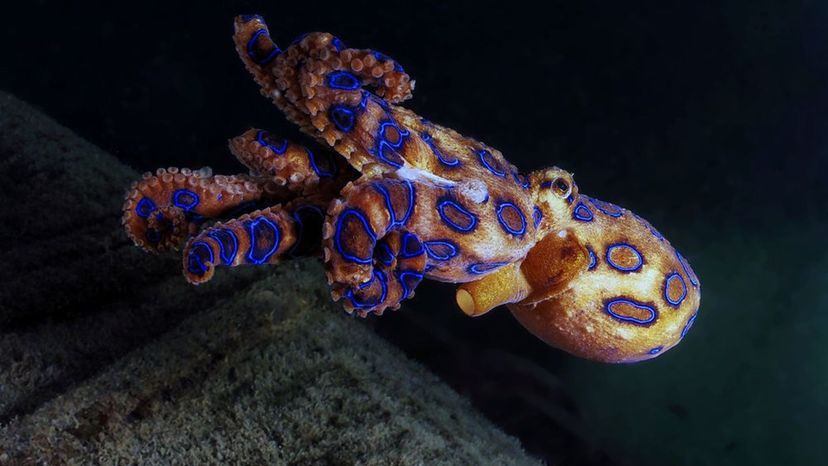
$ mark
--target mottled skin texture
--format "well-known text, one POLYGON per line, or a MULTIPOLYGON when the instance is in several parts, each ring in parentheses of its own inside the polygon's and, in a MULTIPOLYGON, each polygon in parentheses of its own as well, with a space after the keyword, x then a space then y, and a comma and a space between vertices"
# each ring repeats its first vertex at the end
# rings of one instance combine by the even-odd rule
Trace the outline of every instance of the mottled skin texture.
POLYGON ((625 209, 581 195, 570 174, 555 167, 523 175, 495 149, 430 122, 397 105, 410 97, 415 84, 396 61, 373 50, 348 48, 327 32, 303 35, 282 51, 272 42, 266 26, 259 16, 237 17, 234 38, 239 55, 267 97, 304 132, 340 155, 295 144, 255 128, 230 141, 230 150, 250 171, 250 175, 214 176, 208 170, 162 169, 131 186, 124 209, 124 226, 135 243, 152 252, 174 248, 184 242, 184 274, 193 284, 210 280, 217 266, 273 264, 284 258, 320 254, 325 262, 334 299, 342 299, 346 310, 362 315, 398 308, 424 278, 462 284, 457 295, 458 304, 468 315, 479 315, 506 303, 522 324, 546 342, 583 357, 613 363, 651 358, 678 343, 692 323, 700 300, 699 283, 689 266, 649 224, 625 209))

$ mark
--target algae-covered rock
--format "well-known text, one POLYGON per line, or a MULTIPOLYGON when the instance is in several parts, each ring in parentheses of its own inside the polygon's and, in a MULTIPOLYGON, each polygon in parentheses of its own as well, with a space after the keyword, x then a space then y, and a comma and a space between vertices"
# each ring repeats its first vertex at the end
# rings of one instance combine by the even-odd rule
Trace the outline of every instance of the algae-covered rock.
POLYGON ((232 271, 199 288, 188 286, 180 276, 179 259, 148 256, 131 246, 119 226, 123 189, 138 175, 110 156, 9 95, 0 93, 0 247, 4 258, 0 278, 0 464, 87 464, 91 463, 188 464, 531 464, 517 441, 498 430, 441 381, 375 335, 362 322, 347 318, 329 300, 321 267, 315 261, 297 261, 270 268, 232 271))

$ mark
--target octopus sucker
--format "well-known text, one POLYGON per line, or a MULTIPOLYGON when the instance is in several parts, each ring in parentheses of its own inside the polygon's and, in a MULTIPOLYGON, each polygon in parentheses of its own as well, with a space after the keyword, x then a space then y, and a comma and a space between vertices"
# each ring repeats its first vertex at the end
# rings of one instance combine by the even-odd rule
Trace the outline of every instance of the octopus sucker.
POLYGON ((261 15, 236 17, 233 41, 237 52, 265 96, 309 137, 310 144, 299 144, 255 127, 228 141, 230 151, 250 175, 214 175, 210 169, 159 168, 131 184, 124 198, 122 223, 131 241, 151 253, 183 248, 183 275, 193 284, 206 283, 220 267, 273 265, 294 257, 311 256, 322 260, 333 301, 341 301, 346 313, 362 317, 399 308, 425 279, 459 284, 455 302, 463 313, 476 318, 505 305, 520 323, 544 342, 580 357, 614 364, 641 361, 662 355, 684 338, 698 317, 701 284, 687 261, 652 225, 625 208, 581 194, 572 174, 556 166, 523 174, 499 150, 418 116, 399 104, 412 98, 415 82, 398 61, 376 50, 346 47, 339 38, 323 32, 306 33, 280 49, 261 15))

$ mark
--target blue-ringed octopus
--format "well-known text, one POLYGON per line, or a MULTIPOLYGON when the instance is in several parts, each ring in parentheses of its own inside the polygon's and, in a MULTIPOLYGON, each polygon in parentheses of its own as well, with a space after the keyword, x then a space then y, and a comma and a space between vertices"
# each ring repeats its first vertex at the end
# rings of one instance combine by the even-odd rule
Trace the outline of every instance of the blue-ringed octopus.
POLYGON ((700 302, 700 283, 687 261, 646 221, 626 209, 581 194, 570 172, 554 167, 521 174, 497 149, 426 120, 398 104, 412 97, 414 82, 397 61, 375 50, 349 48, 331 33, 306 33, 281 50, 274 42, 261 16, 245 14, 235 19, 234 41, 240 57, 266 97, 323 148, 300 145, 261 129, 252 129, 229 141, 230 150, 250 174, 215 175, 208 169, 160 169, 130 186, 123 210, 123 224, 132 241, 150 253, 183 247, 183 273, 191 284, 208 282, 218 266, 271 265, 288 258, 316 255, 324 261, 333 299, 342 301, 347 312, 363 316, 398 308, 424 279, 460 284, 455 295, 458 307, 469 316, 479 316, 504 303, 523 326, 545 342, 580 357, 607 362, 632 362, 653 358, 679 343, 694 322, 700 302))

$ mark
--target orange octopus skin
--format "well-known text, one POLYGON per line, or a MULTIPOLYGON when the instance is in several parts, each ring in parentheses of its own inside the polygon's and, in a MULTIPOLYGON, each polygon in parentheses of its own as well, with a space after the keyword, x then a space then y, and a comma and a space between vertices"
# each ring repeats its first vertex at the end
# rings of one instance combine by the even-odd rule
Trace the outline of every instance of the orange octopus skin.
POLYGON ((581 195, 570 173, 555 167, 523 175, 496 150, 422 118, 397 104, 411 97, 414 83, 398 62, 376 51, 348 48, 327 32, 303 35, 283 50, 273 43, 263 19, 255 14, 236 17, 234 41, 239 55, 265 95, 305 133, 342 156, 289 142, 255 128, 230 141, 230 150, 250 171, 250 175, 215 176, 207 170, 163 169, 132 185, 124 206, 123 223, 132 241, 152 253, 184 245, 183 275, 193 284, 207 282, 219 266, 275 264, 286 258, 318 255, 324 260, 333 298, 343 300, 345 309, 361 316, 398 308, 424 278, 460 284, 456 298, 461 311, 475 317, 505 303, 524 327, 547 343, 581 357, 606 362, 634 362, 658 356, 679 342, 695 320, 700 300, 700 285, 690 266, 651 225, 628 210, 581 195))

